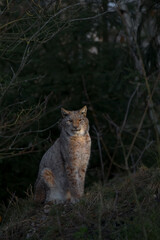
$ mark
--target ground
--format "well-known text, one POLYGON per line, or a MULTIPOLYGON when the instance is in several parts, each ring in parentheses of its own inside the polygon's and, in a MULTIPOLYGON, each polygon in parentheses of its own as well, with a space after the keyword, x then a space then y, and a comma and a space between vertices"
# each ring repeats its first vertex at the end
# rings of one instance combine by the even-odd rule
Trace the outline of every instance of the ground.
POLYGON ((103 186, 99 183, 93 185, 91 189, 86 189, 86 193, 79 203, 74 204, 48 205, 38 205, 34 203, 32 191, 28 191, 26 199, 19 199, 15 196, 12 196, 11 201, 8 207, 2 206, 0 239, 5 240, 22 240, 26 239, 31 240, 84 240, 128 240, 147 240, 159 240, 160 232, 159 224, 160 222, 160 169, 151 169, 141 168, 135 173, 131 173, 130 177, 125 174, 122 176, 118 176, 103 185, 103 186))

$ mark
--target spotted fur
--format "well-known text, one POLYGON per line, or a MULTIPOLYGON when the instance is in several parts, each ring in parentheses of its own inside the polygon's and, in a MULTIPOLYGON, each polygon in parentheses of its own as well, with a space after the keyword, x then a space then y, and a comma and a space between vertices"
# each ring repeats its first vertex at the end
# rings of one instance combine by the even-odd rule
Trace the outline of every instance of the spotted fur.
POLYGON ((38 202, 53 202, 57 203, 61 202, 70 201, 73 203, 77 201, 83 195, 84 191, 84 185, 86 172, 90 156, 91 141, 89 133, 89 124, 88 120, 86 116, 87 111, 87 107, 85 105, 83 108, 77 111, 69 111, 62 108, 61 111, 62 115, 62 119, 60 124, 61 128, 61 132, 60 136, 54 144, 44 155, 40 163, 38 176, 36 181, 35 188, 35 200, 38 202))

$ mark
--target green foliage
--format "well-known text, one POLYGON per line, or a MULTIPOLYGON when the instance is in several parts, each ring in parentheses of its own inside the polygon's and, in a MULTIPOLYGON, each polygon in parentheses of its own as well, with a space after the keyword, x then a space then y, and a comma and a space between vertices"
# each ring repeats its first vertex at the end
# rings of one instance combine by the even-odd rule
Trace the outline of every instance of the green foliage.
POLYGON ((81 226, 78 231, 74 233, 74 238, 78 240, 86 239, 88 240, 91 238, 87 238, 86 234, 87 236, 87 232, 88 230, 86 226, 81 226))

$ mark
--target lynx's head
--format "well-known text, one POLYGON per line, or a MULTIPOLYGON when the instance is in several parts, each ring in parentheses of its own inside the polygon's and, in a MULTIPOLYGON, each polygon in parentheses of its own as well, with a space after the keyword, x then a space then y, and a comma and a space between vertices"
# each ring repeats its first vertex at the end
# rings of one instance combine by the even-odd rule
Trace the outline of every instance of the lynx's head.
POLYGON ((61 108, 62 118, 63 118, 61 124, 62 130, 66 132, 68 135, 73 136, 82 136, 86 134, 88 132, 89 128, 89 124, 88 120, 86 116, 87 112, 87 108, 85 105, 82 109, 75 111, 70 111, 66 110, 63 108, 61 108))

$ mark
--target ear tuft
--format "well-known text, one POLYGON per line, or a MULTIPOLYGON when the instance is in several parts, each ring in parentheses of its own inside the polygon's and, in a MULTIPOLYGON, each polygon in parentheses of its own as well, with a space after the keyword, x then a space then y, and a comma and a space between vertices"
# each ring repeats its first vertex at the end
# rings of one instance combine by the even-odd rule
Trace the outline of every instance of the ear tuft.
POLYGON ((87 107, 85 105, 83 108, 79 110, 81 112, 79 113, 86 117, 87 113, 87 107))
POLYGON ((61 108, 61 113, 63 118, 64 118, 70 114, 70 111, 66 110, 63 108, 61 108))

